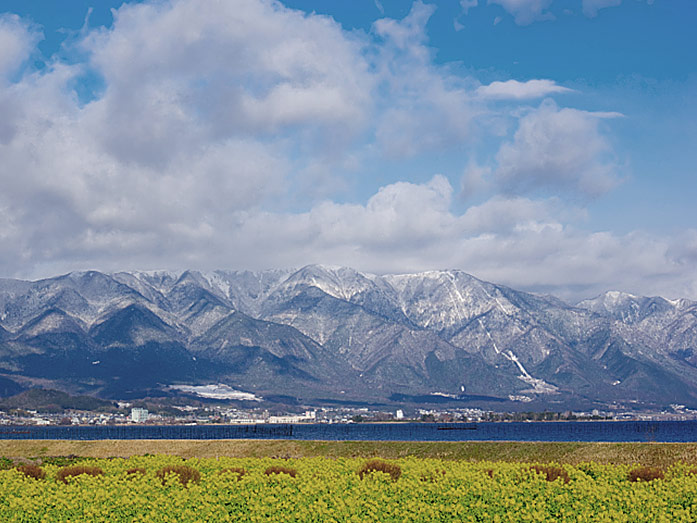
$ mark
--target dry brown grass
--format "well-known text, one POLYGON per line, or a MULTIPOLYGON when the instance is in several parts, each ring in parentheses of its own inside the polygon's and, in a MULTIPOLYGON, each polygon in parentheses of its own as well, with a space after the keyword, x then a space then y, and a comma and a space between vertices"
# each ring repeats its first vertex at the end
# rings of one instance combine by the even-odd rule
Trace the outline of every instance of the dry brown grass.
POLYGON ((227 456, 232 457, 260 457, 289 456, 294 458, 319 456, 328 457, 348 457, 393 459, 409 456, 450 460, 558 463, 575 465, 586 462, 595 462, 601 464, 641 464, 665 469, 676 463, 697 463, 697 443, 606 443, 584 442, 392 442, 249 440, 115 440, 93 441, 45 440, 0 440, 0 456, 26 458, 74 455, 95 458, 114 456, 126 457, 146 454, 167 454, 186 458, 227 456))
POLYGON ((44 470, 40 466, 33 464, 24 464, 16 467, 18 471, 23 473, 26 476, 35 479, 39 480, 44 479, 46 475, 44 470))
POLYGON ((286 474, 294 478, 297 476, 297 470, 289 467, 281 466, 269 466, 264 472, 265 475, 269 476, 277 474, 286 474))
POLYGON ((648 467, 644 466, 633 469, 628 473, 628 480, 632 482, 644 481, 645 482, 661 479, 661 480, 665 478, 665 474, 660 468, 652 467, 648 467))
POLYGON ((534 471, 538 474, 541 474, 545 476, 546 481, 551 482, 561 479, 564 483, 568 483, 570 480, 569 476, 566 470, 561 467, 557 466, 549 465, 534 465, 529 468, 534 471))
POLYGON ((81 475, 99 476, 104 474, 103 470, 99 467, 93 466, 76 465, 62 468, 58 471, 56 476, 57 480, 68 484, 68 479, 74 477, 81 475))
POLYGON ((389 475, 392 479, 394 481, 398 480, 401 475, 401 469, 398 465, 378 459, 373 459, 364 463, 357 473, 362 480, 365 476, 374 472, 381 472, 389 475))
POLYGON ((184 465, 172 465, 170 466, 166 466, 160 469, 156 473, 156 477, 159 478, 164 485, 168 475, 176 474, 181 484, 186 486, 191 482, 199 482, 201 477, 200 472, 194 468, 184 465))

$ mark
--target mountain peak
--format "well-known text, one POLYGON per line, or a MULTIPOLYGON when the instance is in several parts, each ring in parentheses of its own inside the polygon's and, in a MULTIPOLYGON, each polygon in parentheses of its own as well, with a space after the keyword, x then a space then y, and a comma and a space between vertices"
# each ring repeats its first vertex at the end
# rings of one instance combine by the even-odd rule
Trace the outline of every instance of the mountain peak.
POLYGON ((289 276, 283 283, 283 286, 290 286, 307 285, 315 287, 329 295, 337 298, 350 301, 355 295, 375 287, 373 281, 361 273, 353 269, 339 266, 319 265, 307 265, 289 276))
POLYGON ((636 296, 628 293, 617 291, 609 291, 592 299, 579 302, 576 306, 604 316, 608 316, 624 323, 633 323, 641 321, 650 316, 672 314, 679 310, 679 304, 659 297, 636 296))

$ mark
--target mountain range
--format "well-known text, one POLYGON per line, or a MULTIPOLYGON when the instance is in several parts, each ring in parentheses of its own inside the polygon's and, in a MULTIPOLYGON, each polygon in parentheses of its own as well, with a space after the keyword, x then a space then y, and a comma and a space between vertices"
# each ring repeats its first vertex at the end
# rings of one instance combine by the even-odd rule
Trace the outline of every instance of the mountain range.
POLYGON ((265 398, 293 398, 301 402, 378 403, 460 402, 464 405, 499 404, 501 408, 662 407, 672 404, 697 405, 697 302, 631 295, 615 291, 572 305, 550 296, 537 295, 482 281, 459 270, 378 276, 343 267, 311 265, 298 270, 183 272, 77 272, 37 281, 0 279, 0 397, 40 385, 114 400, 171 394, 175 386, 221 384, 265 398))

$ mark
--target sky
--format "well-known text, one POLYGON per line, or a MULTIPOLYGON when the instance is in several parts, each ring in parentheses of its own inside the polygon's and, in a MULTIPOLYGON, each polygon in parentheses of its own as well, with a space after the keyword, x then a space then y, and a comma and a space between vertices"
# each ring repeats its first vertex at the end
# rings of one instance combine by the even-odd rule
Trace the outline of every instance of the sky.
POLYGON ((347 266, 378 274, 459 268, 482 279, 575 302, 611 290, 697 300, 697 188, 697 3, 693 0, 354 0, 346 3, 323 0, 168 0, 123 2, 108 0, 0 0, 0 277, 35 279, 78 270, 232 270, 300 267, 312 263, 347 266))

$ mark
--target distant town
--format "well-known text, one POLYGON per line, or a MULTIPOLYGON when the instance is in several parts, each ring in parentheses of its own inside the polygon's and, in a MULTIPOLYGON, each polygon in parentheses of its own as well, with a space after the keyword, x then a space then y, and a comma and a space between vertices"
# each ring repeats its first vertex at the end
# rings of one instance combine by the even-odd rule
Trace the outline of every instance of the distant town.
POLYGON ((640 412, 601 411, 533 412, 499 412, 470 408, 424 409, 420 408, 387 410, 362 407, 309 407, 301 412, 273 412, 263 408, 248 409, 217 405, 208 406, 188 405, 169 407, 167 413, 152 411, 128 402, 118 402, 118 409, 113 412, 105 412, 85 410, 69 410, 61 412, 41 412, 30 409, 12 409, 0 412, 0 425, 117 425, 140 424, 166 425, 233 424, 281 424, 328 423, 423 422, 456 423, 524 421, 582 421, 615 420, 679 421, 697 419, 697 411, 673 404, 669 410, 640 412))

